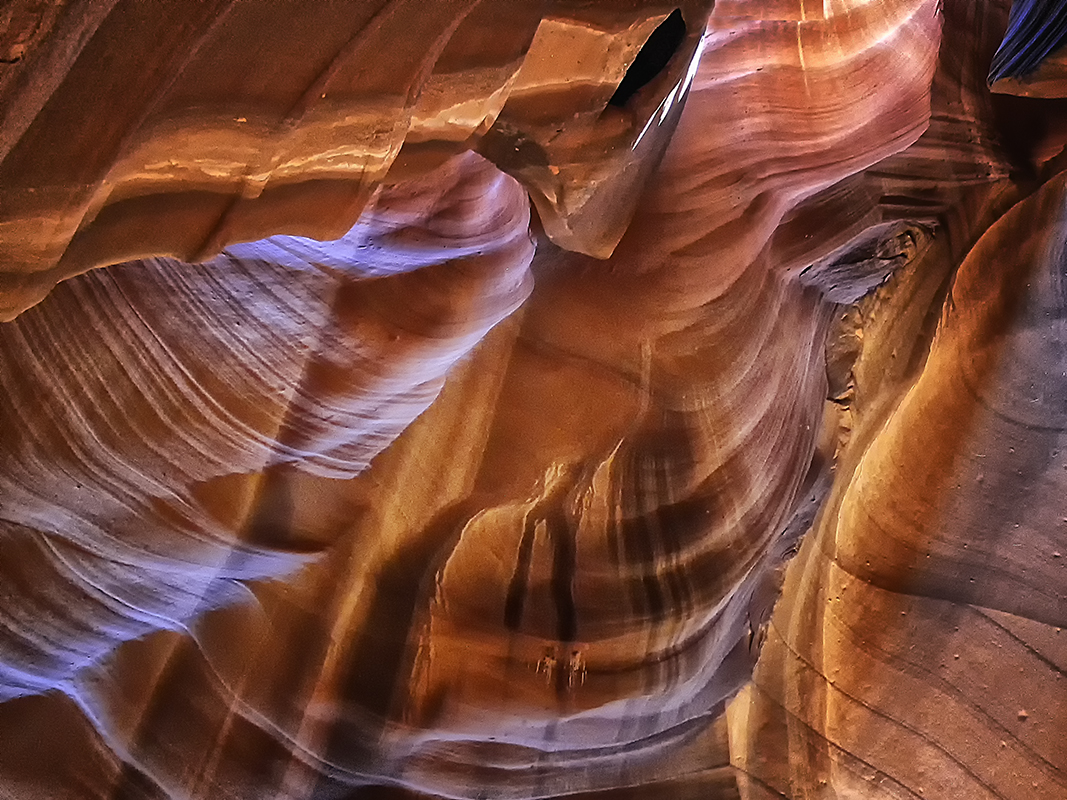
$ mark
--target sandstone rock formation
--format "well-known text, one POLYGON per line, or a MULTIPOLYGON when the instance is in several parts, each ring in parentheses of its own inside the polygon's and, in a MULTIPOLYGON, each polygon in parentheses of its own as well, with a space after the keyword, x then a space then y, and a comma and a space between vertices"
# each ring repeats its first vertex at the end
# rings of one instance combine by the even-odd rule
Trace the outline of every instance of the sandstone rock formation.
POLYGON ((1002 798, 1067 798, 1067 295, 1067 116, 1060 73, 1067 16, 1056 2, 991 0, 444 1, 210 2, 17 0, 0 11, 0 487, 0 796, 16 798, 1002 798))

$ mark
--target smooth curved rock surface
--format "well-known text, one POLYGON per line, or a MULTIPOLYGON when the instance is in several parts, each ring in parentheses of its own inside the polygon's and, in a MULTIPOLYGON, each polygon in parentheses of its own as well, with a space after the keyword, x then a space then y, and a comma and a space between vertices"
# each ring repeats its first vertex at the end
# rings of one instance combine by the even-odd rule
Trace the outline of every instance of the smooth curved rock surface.
POLYGON ((0 62, 0 253, 3 320, 38 302, 59 281, 93 268, 150 255, 203 261, 229 245, 283 232, 328 239, 344 235, 399 158, 398 173, 416 171, 484 142, 483 150, 506 170, 525 173, 549 229, 585 251, 608 255, 628 221, 637 194, 678 118, 656 119, 681 93, 711 4, 709 0, 681 0, 690 31, 676 59, 622 109, 604 108, 647 35, 677 6, 674 2, 514 3, 504 0, 278 3, 255 0, 217 0, 177 7, 159 0, 78 0, 62 3, 17 0, 5 14, 7 63, 0 62), (650 126, 655 130, 639 153, 635 143, 650 126), (576 51, 574 62, 559 62, 558 52, 576 51))
POLYGON ((0 503, 0 795, 16 798, 712 798, 1058 798, 1066 795, 1067 542, 1064 299, 1067 118, 1054 101, 995 97, 986 85, 995 52, 1052 53, 1021 19, 1058 20, 1054 9, 992 0, 725 0, 674 4, 652 3, 366 2, 182 4, 181 25, 154 3, 18 2, 0 15, 0 310, 0 503))
MULTIPOLYGON (((855 431, 867 440, 849 481, 835 490, 814 535, 796 559, 753 680, 730 709, 731 752, 744 773, 742 797, 797 796, 819 790, 842 796, 1057 797, 1067 792, 1067 759, 1059 732, 1064 720, 1067 606, 1064 557, 1063 450, 1064 185, 1061 177, 1015 207, 986 232, 959 268, 922 374, 876 433, 861 415, 855 431), (995 258, 1005 269, 987 269, 995 258)), ((866 373, 891 354, 865 351, 858 366, 866 373)))

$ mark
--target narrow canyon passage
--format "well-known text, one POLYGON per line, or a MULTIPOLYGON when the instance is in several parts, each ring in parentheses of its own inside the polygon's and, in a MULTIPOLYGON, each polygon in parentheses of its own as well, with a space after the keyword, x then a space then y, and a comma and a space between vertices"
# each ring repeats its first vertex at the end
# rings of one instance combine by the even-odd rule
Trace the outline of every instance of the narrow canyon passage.
POLYGON ((1067 791, 1067 154, 1067 10, 1044 0, 459 1, 16 0, 0 11, 0 768, 2 798, 590 798, 1062 800, 1067 791))

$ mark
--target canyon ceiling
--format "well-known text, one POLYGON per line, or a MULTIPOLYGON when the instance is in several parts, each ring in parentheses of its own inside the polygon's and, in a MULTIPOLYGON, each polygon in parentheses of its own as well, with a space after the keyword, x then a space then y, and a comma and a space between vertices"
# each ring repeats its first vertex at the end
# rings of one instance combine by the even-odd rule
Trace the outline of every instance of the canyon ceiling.
POLYGON ((0 797, 14 800, 548 798, 1064 800, 1067 796, 1067 101, 1067 8, 1056 0, 246 0, 6 0, 0 15, 0 797))

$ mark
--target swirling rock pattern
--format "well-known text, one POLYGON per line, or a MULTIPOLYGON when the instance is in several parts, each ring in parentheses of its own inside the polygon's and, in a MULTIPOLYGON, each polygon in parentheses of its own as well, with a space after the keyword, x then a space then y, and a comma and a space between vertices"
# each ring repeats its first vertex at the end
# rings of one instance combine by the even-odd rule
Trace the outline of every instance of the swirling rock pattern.
POLYGON ((813 798, 1059 798, 1067 795, 1065 446, 1067 228, 1063 114, 1054 101, 997 97, 1008 77, 1050 84, 1062 14, 1050 4, 966 0, 727 0, 679 3, 390 2, 181 4, 180 20, 154 3, 16 2, 0 14, 0 310, 0 528, 0 794, 17 798, 813 798))
POLYGON ((437 397, 445 375, 490 329, 522 303, 529 291, 528 205, 518 186, 472 154, 434 174, 431 190, 417 195, 418 186, 383 193, 343 243, 343 269, 317 257, 315 243, 279 239, 237 249, 200 266, 161 259, 124 265, 60 285, 49 300, 0 329, 6 402, 3 408, 5 563, 15 584, 23 571, 41 596, 26 609, 10 606, 7 694, 64 680, 115 642, 164 624, 180 622, 218 603, 217 591, 235 580, 277 575, 296 568, 299 557, 266 547, 285 512, 285 488, 244 476, 293 464, 303 472, 337 478, 355 475, 437 397), (54 575, 55 589, 77 590, 77 597, 53 598, 41 572, 54 575), (80 621, 43 610, 54 605, 78 610, 80 621), (36 617, 56 619, 56 632, 29 623, 36 617), (275 506, 262 523, 253 516, 263 501, 275 506), (125 586, 123 569, 140 573, 135 586, 125 586), (412 203, 431 204, 432 214, 412 214, 412 203), (256 309, 244 320, 241 308, 256 309))
POLYGON ((509 171, 526 170, 552 199, 540 204, 550 231, 570 232, 572 214, 611 219, 566 237, 590 251, 608 254, 632 213, 632 202, 592 191, 602 184, 636 193, 679 115, 657 120, 664 95, 687 75, 711 0, 685 0, 690 33, 671 67, 625 108, 601 118, 612 90, 651 29, 675 8, 675 3, 636 2, 619 11, 614 2, 517 4, 504 0, 381 0, 298 3, 222 0, 178 6, 159 0, 45 2, 18 0, 5 15, 7 59, 0 82, 3 136, 0 140, 0 283, 4 299, 0 318, 8 319, 39 300, 56 282, 89 269, 143 256, 169 255, 189 260, 206 259, 228 245, 283 232, 329 239, 345 234, 394 163, 415 171, 476 145, 501 117, 497 132, 485 146, 509 171), (576 48, 586 75, 548 70, 557 50, 576 48), (633 158, 606 157, 607 150, 627 150, 650 125, 658 132, 633 158))

